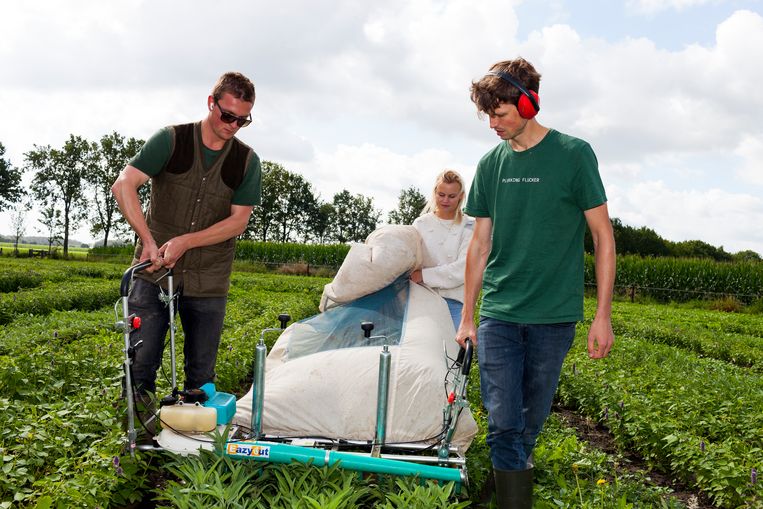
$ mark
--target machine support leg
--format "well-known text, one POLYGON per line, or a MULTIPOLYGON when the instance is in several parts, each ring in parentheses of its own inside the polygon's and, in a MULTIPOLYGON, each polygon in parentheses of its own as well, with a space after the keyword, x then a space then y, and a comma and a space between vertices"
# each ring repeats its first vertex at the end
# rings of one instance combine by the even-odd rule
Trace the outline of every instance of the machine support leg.
POLYGON ((385 441, 386 435, 386 426, 388 407, 388 399, 390 375, 391 355, 388 344, 384 344, 379 360, 379 373, 377 395, 376 429, 373 447, 372 447, 371 455, 378 458, 381 452, 381 448, 385 441))
POLYGON ((262 423, 264 400, 265 370, 265 365, 267 349, 262 338, 255 348, 254 372, 253 383, 252 406, 252 413, 251 430, 253 440, 258 440, 262 435, 262 423))

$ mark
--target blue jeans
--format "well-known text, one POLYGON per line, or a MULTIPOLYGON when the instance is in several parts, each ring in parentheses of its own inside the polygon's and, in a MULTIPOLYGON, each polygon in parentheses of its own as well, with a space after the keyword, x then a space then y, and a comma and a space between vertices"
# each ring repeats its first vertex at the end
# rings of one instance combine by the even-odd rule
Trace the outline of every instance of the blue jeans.
POLYGON ((556 391, 563 361, 571 346, 575 335, 575 322, 555 324, 518 324, 481 316, 478 332, 478 361, 480 372, 482 401, 488 412, 488 429, 487 442, 490 448, 492 462, 495 468, 503 470, 523 470, 527 468, 527 462, 550 411, 554 395, 556 391))
MULTIPOLYGON (((176 302, 177 313, 180 317, 184 334, 184 357, 185 389, 199 388, 203 384, 214 381, 215 373, 214 369, 226 310, 227 297, 184 297, 181 292, 176 302)), ((139 392, 155 392, 156 373, 161 365, 166 336, 169 329, 169 309, 159 298, 159 287, 142 279, 135 279, 128 298, 128 310, 141 318, 141 327, 131 334, 131 345, 143 340, 142 345, 136 349, 132 369, 133 382, 139 392)))
POLYGON ((448 306, 456 331, 458 330, 460 323, 463 304, 456 300, 448 298, 444 298, 448 306))

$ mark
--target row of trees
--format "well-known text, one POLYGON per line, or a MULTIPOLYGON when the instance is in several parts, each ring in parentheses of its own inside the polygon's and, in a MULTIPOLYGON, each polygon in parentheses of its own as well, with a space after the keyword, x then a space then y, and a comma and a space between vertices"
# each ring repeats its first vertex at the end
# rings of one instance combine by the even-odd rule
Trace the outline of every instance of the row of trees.
MULTIPOLYGON (((112 239, 132 239, 132 232, 119 210, 110 190, 119 173, 144 144, 143 140, 127 138, 115 132, 101 138, 100 142, 91 142, 72 134, 62 147, 38 146, 24 154, 24 166, 16 168, 4 157, 5 148, 0 142, 0 210, 11 210, 13 235, 17 243, 24 234, 29 210, 35 206, 40 212, 40 222, 51 246, 60 243, 66 256, 71 232, 86 224, 94 237, 101 236, 104 247, 112 239), (31 174, 31 193, 27 193, 22 184, 22 177, 27 172, 31 174)), ((283 242, 294 241, 316 243, 362 241, 380 224, 382 212, 374 207, 372 198, 344 190, 334 195, 332 201, 324 202, 302 175, 286 170, 281 164, 265 161, 263 167, 261 206, 256 208, 242 237, 255 240, 283 242)), ((417 189, 411 188, 401 192, 399 207, 388 216, 391 223, 410 224, 424 206, 424 198, 417 189)), ((147 207, 150 194, 150 182, 140 190, 141 203, 147 207)))
MULTIPOLYGON (((651 229, 644 227, 636 228, 624 224, 617 218, 613 218, 612 222, 616 244, 618 254, 631 254, 646 257, 706 258, 718 261, 761 261, 760 255, 754 251, 750 250, 741 251, 733 254, 726 252, 723 247, 716 247, 699 240, 675 242, 664 239, 651 229)), ((587 231, 585 241, 586 251, 593 253, 593 243, 589 231, 587 231)))
POLYGON ((105 246, 111 235, 125 234, 127 227, 110 192, 111 185, 129 159, 135 155, 144 141, 125 137, 115 132, 103 136, 99 142, 90 142, 79 136, 71 135, 61 148, 34 145, 34 149, 24 154, 24 167, 14 168, 4 157, 5 147, 0 143, 0 164, 2 179, 11 185, 0 190, 0 210, 8 208, 12 210, 12 227, 16 242, 25 233, 27 212, 36 206, 40 212, 40 220, 48 237, 49 245, 59 243, 63 246, 64 254, 68 254, 70 233, 86 221, 93 236, 103 235, 105 246), (22 176, 26 172, 33 174, 29 194, 22 187, 22 176))
MULTIPOLYGON (((302 175, 288 170, 278 163, 264 161, 263 166, 261 206, 255 208, 243 237, 254 240, 281 242, 295 241, 309 243, 362 241, 380 224, 382 212, 374 207, 372 198, 359 194, 352 194, 345 189, 334 195, 330 202, 322 201, 319 195, 315 193, 311 185, 302 175)), ((388 222, 395 224, 411 224, 425 206, 425 198, 415 187, 401 191, 397 208, 388 214, 388 222)))
MULTIPOLYGON (((68 253, 70 233, 86 222, 93 236, 102 236, 104 247, 112 237, 132 241, 131 230, 119 211, 110 189, 118 174, 143 145, 143 141, 114 132, 93 143, 73 134, 60 149, 35 145, 34 149, 24 154, 24 167, 16 168, 4 157, 5 148, 0 142, 0 210, 12 209, 12 226, 16 241, 24 234, 26 217, 33 206, 37 206, 50 245, 59 242, 63 245, 64 255, 68 253), (21 184, 24 171, 32 174, 31 193, 27 193, 21 184)), ((333 196, 332 201, 323 201, 304 177, 274 162, 264 161, 262 165, 262 205, 255 208, 242 238, 265 241, 318 243, 362 241, 380 224, 382 212, 374 207, 373 198, 343 190, 333 196)), ((732 254, 699 240, 679 242, 665 240, 647 227, 633 228, 614 218, 612 222, 619 253, 636 255, 711 258, 718 261, 761 260, 760 254, 750 250, 732 254)), ((418 189, 412 187, 400 191, 397 208, 388 213, 387 222, 395 224, 411 224, 425 206, 426 199, 418 189)), ((146 207, 150 194, 149 183, 140 190, 141 201, 146 207)), ((586 239, 586 249, 592 252, 592 241, 588 232, 586 239)))

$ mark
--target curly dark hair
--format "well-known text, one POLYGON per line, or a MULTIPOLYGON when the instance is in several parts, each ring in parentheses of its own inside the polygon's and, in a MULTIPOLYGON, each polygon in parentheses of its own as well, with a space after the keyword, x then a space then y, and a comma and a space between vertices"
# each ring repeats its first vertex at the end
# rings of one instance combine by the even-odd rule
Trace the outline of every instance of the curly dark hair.
MULTIPOLYGON (((472 82, 471 91, 471 98, 480 113, 492 114, 501 103, 505 103, 517 105, 519 98, 522 94, 518 88, 497 76, 493 75, 487 75, 482 78, 472 82)), ((520 57, 516 59, 498 62, 491 66, 490 71, 496 71, 508 73, 518 81, 528 90, 538 93, 541 75, 536 70, 533 65, 520 57)))

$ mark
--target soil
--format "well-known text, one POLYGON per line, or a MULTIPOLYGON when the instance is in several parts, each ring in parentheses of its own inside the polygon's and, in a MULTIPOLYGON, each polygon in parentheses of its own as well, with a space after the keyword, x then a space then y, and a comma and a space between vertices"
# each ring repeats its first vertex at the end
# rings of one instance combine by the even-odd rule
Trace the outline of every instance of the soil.
POLYGON ((693 491, 683 483, 661 472, 650 469, 640 457, 618 449, 613 437, 604 426, 580 415, 569 409, 554 405, 553 412, 558 415, 567 426, 576 430, 576 434, 581 441, 585 441, 593 447, 607 454, 617 455, 618 454, 626 459, 619 467, 630 472, 643 472, 651 479, 654 485, 672 489, 671 495, 677 498, 690 509, 714 509, 718 507, 711 502, 706 495, 697 491, 693 491))

